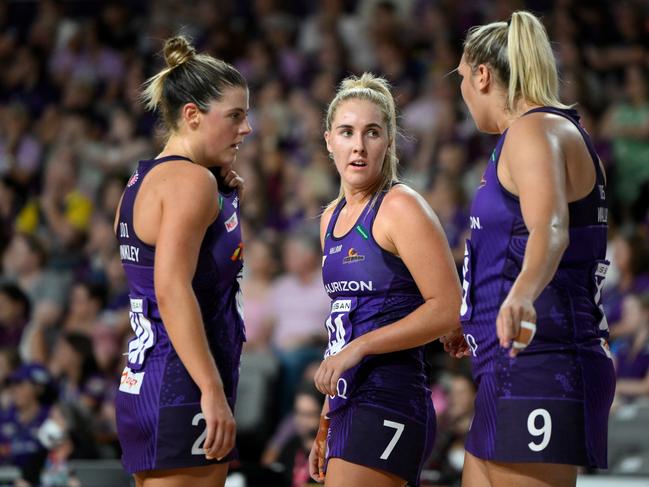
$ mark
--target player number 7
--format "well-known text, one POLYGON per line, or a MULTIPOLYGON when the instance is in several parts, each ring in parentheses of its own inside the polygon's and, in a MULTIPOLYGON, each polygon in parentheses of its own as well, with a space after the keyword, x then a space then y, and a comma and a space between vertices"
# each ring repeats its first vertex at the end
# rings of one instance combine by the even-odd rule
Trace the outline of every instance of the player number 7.
POLYGON ((384 420, 383 425, 390 428, 394 428, 396 430, 393 437, 380 457, 383 460, 387 460, 396 445, 402 434, 404 429, 404 424, 388 420, 384 420))

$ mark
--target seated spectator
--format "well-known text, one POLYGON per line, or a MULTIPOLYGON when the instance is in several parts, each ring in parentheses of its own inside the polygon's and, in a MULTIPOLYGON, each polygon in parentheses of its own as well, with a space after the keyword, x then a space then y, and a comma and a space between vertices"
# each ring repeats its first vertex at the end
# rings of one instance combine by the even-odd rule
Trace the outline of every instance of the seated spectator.
POLYGON ((9 464, 20 468, 23 479, 33 484, 37 484, 46 458, 47 451, 38 438, 37 433, 38 429, 48 417, 49 411, 56 398, 56 388, 50 375, 46 369, 40 365, 31 363, 23 365, 10 375, 8 379, 11 398, 11 408, 0 415, 0 464, 9 464))
POLYGON ((308 381, 301 384, 296 392, 293 411, 294 423, 294 432, 278 454, 277 463, 283 466, 286 484, 292 487, 302 487, 310 481, 308 459, 314 441, 317 433, 324 397, 315 387, 313 381, 308 381))
POLYGON ((77 165, 72 150, 68 148, 59 148, 50 156, 45 170, 44 185, 40 196, 29 200, 18 215, 15 226, 19 231, 38 236, 49 245, 50 265, 54 268, 68 271, 74 269, 81 261, 80 250, 88 228, 92 211, 92 204, 89 198, 77 190, 77 165))
POLYGON ((24 330, 30 318, 31 308, 28 297, 19 287, 14 284, 7 283, 0 285, 0 347, 18 347, 24 330))
POLYGON ((605 290, 602 297, 602 302, 609 325, 612 339, 631 333, 631 327, 624 320, 622 316, 622 302, 627 295, 634 293, 642 293, 649 289, 649 245, 646 237, 639 228, 630 227, 621 230, 613 239, 613 259, 612 263, 619 275, 616 285, 605 290))
POLYGON ((440 472, 440 482, 449 483, 460 481, 463 465, 465 452, 464 447, 466 435, 469 430, 473 418, 476 389, 470 375, 460 372, 456 372, 451 376, 447 393, 448 406, 438 418, 436 444, 429 460, 427 468, 436 470, 440 472))
POLYGON ((614 348, 617 376, 616 395, 623 400, 632 400, 640 396, 649 397, 649 293, 641 295, 630 295, 625 298, 623 305, 623 317, 631 333, 616 343, 614 348))
POLYGON ((317 237, 304 231, 300 233, 292 233, 285 242, 283 248, 283 263, 287 273, 281 276, 273 283, 270 298, 271 306, 269 316, 272 320, 272 343, 280 361, 281 369, 281 381, 279 393, 280 413, 284 414, 290 410, 293 399, 295 387, 307 364, 312 361, 322 357, 327 338, 324 323, 330 309, 330 301, 322 286, 321 273, 321 255, 320 244, 317 237))

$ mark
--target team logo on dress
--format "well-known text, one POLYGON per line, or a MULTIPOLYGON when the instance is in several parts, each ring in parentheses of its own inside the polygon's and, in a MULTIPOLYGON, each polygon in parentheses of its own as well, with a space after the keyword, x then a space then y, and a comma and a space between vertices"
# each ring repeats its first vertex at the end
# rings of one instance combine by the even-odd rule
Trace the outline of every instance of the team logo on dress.
POLYGON ((356 252, 354 248, 350 248, 347 255, 348 256, 343 259, 343 264, 353 263, 356 262, 362 261, 366 260, 364 255, 360 255, 356 252))
POLYGON ((131 187, 132 186, 138 181, 139 177, 139 175, 137 169, 133 175, 132 175, 127 184, 127 187, 131 187))
POLYGON ((330 255, 338 253, 342 250, 342 244, 329 248, 329 253, 330 255))
POLYGON ((237 247, 234 251, 230 258, 231 261, 235 262, 238 260, 242 260, 243 258, 243 246, 244 246, 243 242, 240 242, 237 247))
POLYGON ((225 221, 225 227, 228 233, 233 231, 238 225, 238 218, 236 213, 235 212, 232 216, 225 221))

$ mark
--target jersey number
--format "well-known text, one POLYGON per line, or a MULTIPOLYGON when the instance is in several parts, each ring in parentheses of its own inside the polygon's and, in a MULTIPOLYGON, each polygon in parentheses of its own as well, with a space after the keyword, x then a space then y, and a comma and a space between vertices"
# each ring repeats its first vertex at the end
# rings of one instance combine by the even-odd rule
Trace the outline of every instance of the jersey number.
MULTIPOLYGON (((207 424, 203 431, 196 440, 192 446, 191 453, 193 455, 204 455, 205 452, 202 446, 207 434, 207 424)), ((192 422, 192 426, 197 426, 201 420, 205 421, 203 413, 198 413, 193 417, 192 422)))
POLYGON ((542 436, 541 442, 537 444, 532 441, 528 443, 528 447, 535 452, 539 452, 545 449, 549 443, 551 437, 552 423, 550 413, 545 409, 538 408, 532 411, 528 417, 527 424, 528 432, 533 436, 537 437, 542 436), (541 428, 536 428, 536 419, 540 416, 543 421, 541 428))
POLYGON ((383 423, 384 426, 395 429, 394 435, 382 454, 381 453, 380 459, 387 460, 396 445, 402 434, 404 429, 404 424, 388 420, 384 420, 383 423))

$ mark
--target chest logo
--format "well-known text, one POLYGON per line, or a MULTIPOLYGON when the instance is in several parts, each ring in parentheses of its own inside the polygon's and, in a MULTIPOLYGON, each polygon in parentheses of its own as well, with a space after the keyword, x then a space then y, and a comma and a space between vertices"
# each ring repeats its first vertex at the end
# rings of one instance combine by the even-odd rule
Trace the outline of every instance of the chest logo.
POLYGON ((239 197, 237 196, 236 195, 233 201, 232 200, 232 205, 234 208, 238 208, 239 204, 239 197))
POLYGON ((329 248, 329 255, 335 254, 340 252, 342 249, 342 244, 329 248))
POLYGON ((354 248, 350 248, 346 257, 343 258, 343 264, 347 264, 357 262, 363 261, 365 260, 365 256, 363 255, 359 255, 354 248))
POLYGON ((482 228, 480 221, 480 217, 478 217, 470 216, 470 229, 472 230, 476 229, 477 230, 481 230, 482 228))
POLYGON ((236 213, 235 212, 232 216, 225 221, 225 227, 228 233, 233 231, 238 225, 238 218, 236 213))

